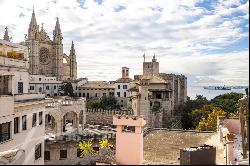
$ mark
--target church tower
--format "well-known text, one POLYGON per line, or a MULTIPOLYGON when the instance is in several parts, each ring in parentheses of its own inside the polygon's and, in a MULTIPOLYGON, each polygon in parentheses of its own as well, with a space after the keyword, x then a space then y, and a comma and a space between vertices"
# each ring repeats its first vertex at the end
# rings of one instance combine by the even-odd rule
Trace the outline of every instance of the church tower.
POLYGON ((39 26, 37 24, 35 15, 34 8, 33 9, 31 20, 29 25, 28 34, 28 38, 26 38, 26 42, 29 50, 29 56, 30 66, 29 70, 30 74, 39 74, 39 26))
POLYGON ((69 58, 70 56, 70 79, 72 80, 77 79, 77 66, 76 57, 74 45, 73 40, 72 43, 69 58))
POLYGON ((55 29, 53 31, 53 42, 54 58, 54 72, 57 78, 57 79, 62 80, 63 78, 63 48, 62 39, 63 39, 60 27, 60 25, 58 17, 57 17, 55 29))
POLYGON ((10 41, 10 38, 8 34, 8 28, 6 26, 4 36, 3 40, 8 41, 10 41))

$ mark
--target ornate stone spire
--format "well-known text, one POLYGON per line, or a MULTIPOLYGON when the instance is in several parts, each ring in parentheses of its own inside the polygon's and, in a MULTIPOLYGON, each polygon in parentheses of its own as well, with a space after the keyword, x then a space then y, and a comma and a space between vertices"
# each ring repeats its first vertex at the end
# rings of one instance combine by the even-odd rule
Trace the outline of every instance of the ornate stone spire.
POLYGON ((39 26, 37 24, 35 14, 34 7, 33 5, 33 10, 31 20, 29 25, 28 34, 28 39, 36 39, 37 37, 37 35, 35 34, 37 34, 39 30, 39 26))
POLYGON ((152 61, 152 62, 156 62, 155 53, 154 54, 152 61))
POLYGON ((10 38, 8 34, 8 28, 6 26, 5 30, 4 37, 3 39, 7 41, 10 41, 10 38))
POLYGON ((63 39, 60 27, 59 19, 57 16, 56 24, 55 28, 53 32, 53 39, 55 43, 60 44, 62 43, 62 37, 63 39))
POLYGON ((75 50, 73 40, 72 41, 70 53, 71 56, 75 56, 75 50))

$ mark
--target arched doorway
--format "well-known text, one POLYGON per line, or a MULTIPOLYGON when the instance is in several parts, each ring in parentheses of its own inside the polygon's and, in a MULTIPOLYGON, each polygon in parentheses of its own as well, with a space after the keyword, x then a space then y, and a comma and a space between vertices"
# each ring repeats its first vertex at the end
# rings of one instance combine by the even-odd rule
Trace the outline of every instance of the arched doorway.
POLYGON ((62 121, 62 132, 70 133, 75 131, 78 130, 79 124, 79 119, 76 112, 71 111, 69 112, 68 112, 63 116, 62 121))
POLYGON ((57 124, 54 117, 52 115, 48 114, 46 114, 45 117, 45 125, 46 133, 56 133, 56 130, 57 124))

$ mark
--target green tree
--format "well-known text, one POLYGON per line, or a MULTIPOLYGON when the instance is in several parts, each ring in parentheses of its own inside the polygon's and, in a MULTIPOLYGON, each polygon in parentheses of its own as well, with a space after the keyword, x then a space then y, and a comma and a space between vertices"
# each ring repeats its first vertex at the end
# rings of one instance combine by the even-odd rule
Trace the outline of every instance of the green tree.
POLYGON ((72 96, 74 96, 74 92, 72 84, 69 82, 64 83, 61 87, 62 92, 63 90, 63 95, 66 96, 74 97, 72 96))
POLYGON ((182 109, 182 115, 181 113, 182 117, 181 120, 183 129, 193 129, 197 126, 194 126, 193 119, 190 115, 191 115, 190 113, 194 110, 203 107, 203 105, 208 104, 209 102, 206 98, 201 95, 197 95, 195 99, 194 100, 190 100, 189 96, 187 100, 187 101, 182 109))
POLYGON ((238 101, 239 99, 243 97, 243 94, 232 92, 230 93, 228 93, 217 96, 213 99, 212 98, 211 102, 214 106, 219 107, 225 111, 225 113, 226 111, 228 116, 230 113, 237 114, 239 108, 238 101))
POLYGON ((194 127, 196 127, 201 119, 203 118, 207 118, 209 113, 211 113, 213 111, 214 107, 215 106, 209 105, 205 104, 207 105, 203 105, 203 107, 198 109, 194 109, 193 111, 188 114, 191 120, 194 127))
POLYGON ((105 109, 115 109, 120 107, 117 105, 117 99, 113 96, 103 96, 101 99, 100 103, 102 108, 105 109))
POLYGON ((222 108, 214 107, 212 112, 208 114, 208 117, 206 118, 202 118, 198 125, 196 129, 200 131, 216 131, 217 127, 217 117, 220 116, 226 116, 226 112, 221 109, 222 108))

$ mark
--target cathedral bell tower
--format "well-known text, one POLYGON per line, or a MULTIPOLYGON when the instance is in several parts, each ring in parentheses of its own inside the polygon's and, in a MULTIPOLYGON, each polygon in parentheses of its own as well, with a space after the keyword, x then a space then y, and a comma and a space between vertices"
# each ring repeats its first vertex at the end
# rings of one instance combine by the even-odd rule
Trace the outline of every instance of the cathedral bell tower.
POLYGON ((63 78, 63 48, 62 39, 63 39, 60 27, 60 25, 58 17, 57 17, 55 29, 53 31, 53 42, 54 58, 53 56, 54 62, 54 69, 53 69, 56 76, 58 80, 62 80, 63 78))
POLYGON ((76 57, 74 45, 73 40, 72 43, 69 58, 70 56, 70 79, 75 80, 73 79, 77 79, 77 66, 76 57))
POLYGON ((29 25, 28 34, 28 38, 26 38, 26 42, 29 50, 29 58, 30 64, 29 73, 32 74, 39 74, 39 26, 37 24, 34 10, 34 6, 33 9, 31 20, 29 25))

